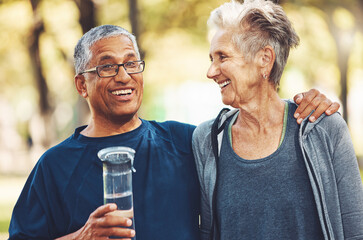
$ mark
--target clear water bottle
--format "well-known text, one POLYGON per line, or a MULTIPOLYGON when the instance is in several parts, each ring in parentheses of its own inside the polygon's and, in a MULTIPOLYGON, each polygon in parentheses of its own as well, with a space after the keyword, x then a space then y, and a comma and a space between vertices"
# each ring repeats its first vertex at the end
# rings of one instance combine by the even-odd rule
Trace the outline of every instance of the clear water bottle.
MULTIPOLYGON (((104 197, 104 204, 113 203, 117 204, 117 210, 111 213, 118 216, 130 218, 134 224, 129 228, 135 229, 134 218, 133 204, 132 181, 132 171, 136 171, 134 170, 133 165, 135 150, 131 148, 120 146, 115 146, 102 149, 98 152, 98 156, 103 163, 103 175, 104 197)), ((134 236, 133 240, 137 240, 134 236)))

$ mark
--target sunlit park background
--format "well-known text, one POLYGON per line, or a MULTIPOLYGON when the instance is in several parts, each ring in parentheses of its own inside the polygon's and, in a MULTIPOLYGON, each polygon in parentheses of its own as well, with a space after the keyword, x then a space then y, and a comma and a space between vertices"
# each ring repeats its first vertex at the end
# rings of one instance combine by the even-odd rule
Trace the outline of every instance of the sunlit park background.
MULTIPOLYGON (((92 27, 102 24, 112 24, 122 26, 136 35, 146 63, 144 75, 145 86, 143 104, 139 114, 143 118, 161 121, 169 119, 198 124, 215 116, 222 106, 217 84, 206 78, 206 72, 210 63, 208 55, 209 47, 206 23, 210 12, 226 0, 41 0, 0 0, 0 221, 0 239, 7 239, 7 231, 12 209, 29 173, 40 156, 46 149, 72 134, 75 127, 87 123, 88 111, 85 101, 79 97, 74 87, 73 50, 76 43, 83 33, 92 27)), ((280 1, 301 39, 300 47, 292 51, 281 82, 280 95, 284 98, 292 98, 295 94, 315 87, 342 105, 340 111, 348 123, 358 159, 362 159, 363 151, 363 0, 302 0, 280 1)))

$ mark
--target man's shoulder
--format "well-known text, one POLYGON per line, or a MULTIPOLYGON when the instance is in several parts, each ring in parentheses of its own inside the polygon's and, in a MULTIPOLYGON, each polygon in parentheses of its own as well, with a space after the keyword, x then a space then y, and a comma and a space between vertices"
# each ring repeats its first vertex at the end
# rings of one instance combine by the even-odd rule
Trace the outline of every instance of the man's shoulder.
POLYGON ((189 135, 191 136, 196 126, 194 125, 189 124, 176 121, 166 121, 162 122, 154 121, 146 121, 148 124, 150 129, 162 135, 171 135, 169 134, 176 135, 189 135))
POLYGON ((55 161, 56 161, 60 158, 67 158, 78 150, 84 148, 84 146, 74 139, 74 134, 71 135, 71 136, 51 147, 43 153, 39 160, 39 162, 45 163, 49 163, 55 161))
POLYGON ((147 128, 151 135, 155 138, 161 140, 161 142, 170 143, 179 150, 186 152, 191 152, 191 142, 194 129, 195 131, 195 126, 193 125, 175 121, 166 121, 162 122, 152 121, 146 121, 147 128))
POLYGON ((162 121, 163 122, 152 120, 143 120, 149 123, 154 126, 164 127, 171 128, 182 128, 193 129, 197 126, 190 124, 181 122, 172 120, 162 121))

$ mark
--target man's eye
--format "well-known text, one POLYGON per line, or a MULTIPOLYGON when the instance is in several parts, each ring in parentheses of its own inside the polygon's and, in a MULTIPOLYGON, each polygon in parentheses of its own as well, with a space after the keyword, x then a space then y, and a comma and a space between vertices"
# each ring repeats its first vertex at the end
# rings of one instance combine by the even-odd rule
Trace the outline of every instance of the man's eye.
POLYGON ((116 70, 117 69, 117 65, 113 64, 105 64, 107 65, 102 65, 99 69, 100 72, 112 72, 116 70))
POLYGON ((108 65, 104 65, 101 67, 105 70, 109 69, 113 69, 114 67, 114 65, 112 64, 106 64, 108 65))
POLYGON ((125 67, 129 68, 133 68, 137 66, 137 63, 135 62, 127 62, 123 65, 125 65, 125 67))
POLYGON ((221 61, 222 60, 228 57, 224 55, 220 55, 219 57, 221 61))

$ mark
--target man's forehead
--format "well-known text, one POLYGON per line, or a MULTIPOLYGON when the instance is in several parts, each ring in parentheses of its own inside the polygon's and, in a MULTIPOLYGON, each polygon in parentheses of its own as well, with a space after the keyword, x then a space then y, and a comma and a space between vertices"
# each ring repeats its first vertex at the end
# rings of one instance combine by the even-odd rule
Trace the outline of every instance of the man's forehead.
POLYGON ((98 58, 99 60, 112 59, 110 58, 121 57, 137 57, 137 54, 135 50, 132 42, 128 37, 121 35, 120 36, 116 36, 108 38, 105 38, 98 41, 93 44, 90 49, 94 58, 98 58))
POLYGON ((113 47, 121 49, 133 49, 134 51, 134 47, 132 42, 127 36, 121 35, 118 35, 114 36, 103 38, 93 43, 91 47, 90 48, 91 50, 95 50, 105 48, 113 48, 113 47))
MULTIPOLYGON (((98 55, 100 61, 105 60, 112 59, 116 57, 115 54, 106 52, 104 53, 102 55, 102 53, 98 55)), ((129 52, 127 52, 122 55, 125 58, 130 58, 135 57, 137 56, 135 52, 133 51, 129 52)))

